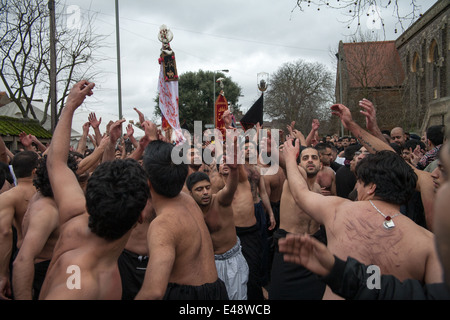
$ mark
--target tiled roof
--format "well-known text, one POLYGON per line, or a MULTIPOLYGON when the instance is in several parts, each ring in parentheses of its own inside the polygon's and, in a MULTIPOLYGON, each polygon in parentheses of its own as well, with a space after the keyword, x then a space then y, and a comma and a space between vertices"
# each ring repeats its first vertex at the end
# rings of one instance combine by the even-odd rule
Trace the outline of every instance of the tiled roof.
POLYGON ((52 133, 48 131, 41 126, 37 120, 29 119, 21 119, 4 116, 0 116, 0 135, 5 136, 9 135, 10 136, 18 136, 22 132, 33 135, 37 138, 49 139, 52 138, 52 133))
POLYGON ((381 41, 377 42, 343 43, 345 55, 345 59, 348 72, 350 87, 394 87, 402 85, 404 78, 404 73, 401 61, 394 41, 381 41))

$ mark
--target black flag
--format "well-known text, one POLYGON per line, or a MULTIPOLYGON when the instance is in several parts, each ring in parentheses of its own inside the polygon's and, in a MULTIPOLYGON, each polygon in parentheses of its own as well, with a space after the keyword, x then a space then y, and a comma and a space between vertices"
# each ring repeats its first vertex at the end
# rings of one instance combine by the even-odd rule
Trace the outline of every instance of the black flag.
POLYGON ((262 127, 263 123, 263 92, 260 97, 252 106, 242 118, 240 122, 245 131, 251 128, 257 124, 258 122, 262 127))

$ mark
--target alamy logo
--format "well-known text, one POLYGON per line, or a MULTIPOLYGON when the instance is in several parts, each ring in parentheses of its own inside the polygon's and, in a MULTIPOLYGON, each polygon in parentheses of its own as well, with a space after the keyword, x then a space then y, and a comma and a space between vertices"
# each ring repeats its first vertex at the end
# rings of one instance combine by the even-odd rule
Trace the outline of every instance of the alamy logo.
POLYGON ((67 288, 71 290, 76 289, 81 289, 81 271, 79 266, 75 265, 71 265, 67 268, 66 272, 67 274, 71 274, 68 278, 66 282, 66 284, 67 288))
POLYGON ((279 134, 278 130, 273 130, 269 132, 267 129, 261 129, 258 133, 256 129, 250 129, 244 132, 242 129, 227 129, 224 135, 219 129, 209 129, 202 132, 202 121, 194 121, 194 133, 193 137, 187 130, 182 129, 186 142, 173 148, 171 157, 174 164, 196 164, 200 165, 203 162, 208 165, 215 164, 221 164, 225 162, 226 158, 233 159, 234 155, 234 141, 237 140, 237 164, 246 164, 246 158, 249 164, 258 164, 258 159, 262 162, 270 166, 261 168, 261 175, 273 175, 277 173, 279 168, 279 134), (198 156, 191 160, 191 149, 193 148, 198 156), (209 143, 208 147, 203 147, 203 143, 209 143), (248 143, 247 153, 245 153, 246 147, 248 143))
POLYGON ((367 288, 371 290, 374 289, 381 289, 381 272, 379 267, 375 265, 369 265, 366 272, 371 275, 367 278, 366 282, 367 288))

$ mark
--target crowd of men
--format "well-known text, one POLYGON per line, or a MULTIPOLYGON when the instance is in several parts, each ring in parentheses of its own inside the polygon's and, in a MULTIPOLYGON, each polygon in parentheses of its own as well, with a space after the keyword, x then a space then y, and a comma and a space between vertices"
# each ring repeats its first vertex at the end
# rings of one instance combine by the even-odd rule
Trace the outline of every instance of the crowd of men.
MULTIPOLYGON (((319 135, 320 123, 315 119, 307 136, 295 129, 295 121, 286 126, 288 134, 277 142, 272 135, 260 140, 233 138, 221 147, 224 156, 217 162, 205 162, 202 151, 213 146, 207 143, 201 148, 188 144, 187 163, 175 163, 173 157, 177 147, 136 109, 145 135, 137 140, 130 124, 123 135, 123 119, 109 123, 105 133, 100 132, 100 121, 93 112, 83 127, 83 135, 75 148, 69 144, 74 111, 94 92, 94 83, 80 81, 70 92, 49 146, 45 146, 31 134, 20 134, 23 150, 13 152, 0 140, 0 299, 76 299, 91 300, 102 299, 281 300, 360 299, 449 299, 450 251, 450 216, 446 212, 450 199, 447 172, 450 168, 450 150, 445 138, 445 125, 430 126, 422 137, 404 132, 400 127, 384 132, 378 128, 375 105, 365 99, 358 103, 366 119, 366 129, 357 124, 346 106, 340 104, 331 106, 331 112, 340 119, 350 136, 319 135), (368 266, 376 266, 380 272, 380 286, 368 287, 368 266), (277 161, 277 171, 265 175, 265 169, 274 165, 260 156, 264 151, 277 161), (88 138, 95 147, 87 148, 88 138), (242 154, 245 163, 237 161, 242 154)), ((229 111, 224 116, 225 129, 233 131, 229 111)))

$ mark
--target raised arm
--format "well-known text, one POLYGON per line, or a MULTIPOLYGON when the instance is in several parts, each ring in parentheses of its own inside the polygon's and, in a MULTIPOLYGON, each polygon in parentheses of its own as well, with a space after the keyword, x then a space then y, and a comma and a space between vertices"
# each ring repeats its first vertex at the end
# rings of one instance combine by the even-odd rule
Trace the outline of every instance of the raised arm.
POLYGON ((99 164, 102 158, 104 151, 106 147, 109 143, 109 137, 105 135, 102 139, 99 146, 96 147, 92 153, 88 156, 82 159, 78 165, 77 174, 80 175, 90 170, 99 164))
POLYGON ((95 137, 97 144, 98 145, 99 145, 102 138, 102 135, 99 128, 101 123, 102 118, 100 117, 98 120, 95 113, 90 113, 88 117, 89 122, 91 126, 94 130, 95 137))
POLYGON ((227 151, 226 159, 226 163, 230 170, 225 187, 218 192, 217 195, 220 205, 225 206, 230 206, 234 197, 235 192, 237 188, 239 179, 239 173, 237 161, 238 157, 237 138, 238 137, 234 137, 234 141, 233 146, 234 149, 233 154, 233 158, 227 151))
POLYGON ((151 141, 158 140, 158 137, 156 125, 152 122, 147 120, 142 123, 141 124, 144 129, 145 133, 145 134, 139 141, 139 143, 137 147, 132 153, 129 157, 130 158, 137 160, 141 159, 145 150, 147 146, 151 141))
POLYGON ((11 151, 7 148, 5 143, 1 136, 0 137, 0 162, 5 162, 3 163, 9 164, 13 157, 13 155, 11 151))
POLYGON ((82 129, 83 131, 82 135, 79 140, 78 143, 76 151, 82 154, 84 154, 85 148, 86 148, 87 138, 89 134, 90 123, 88 122, 87 122, 83 125, 82 129))
POLYGON ((367 131, 361 128, 353 119, 350 110, 345 106, 341 104, 336 104, 331 106, 332 114, 339 117, 344 127, 348 130, 352 132, 353 136, 357 138, 360 143, 371 153, 375 153, 382 150, 389 150, 394 151, 391 146, 386 143, 367 131))
POLYGON ((307 137, 306 138, 306 146, 309 146, 317 144, 316 138, 318 135, 318 130, 320 126, 320 124, 318 120, 316 119, 314 119, 311 126, 311 130, 307 137))
POLYGON ((377 120, 376 117, 376 111, 375 107, 372 102, 366 99, 364 99, 359 102, 359 106, 363 109, 360 111, 366 118, 366 127, 369 132, 376 137, 383 141, 387 143, 386 140, 378 126, 377 120))
POLYGON ((68 168, 67 163, 68 154, 70 146, 70 138, 73 116, 75 111, 83 102, 88 95, 92 95, 92 90, 95 85, 84 80, 74 85, 69 94, 54 133, 51 145, 48 152, 47 167, 49 178, 54 194, 54 198, 60 213, 60 221, 61 225, 70 219, 85 212, 85 199, 83 190, 81 188, 73 171, 68 168))

